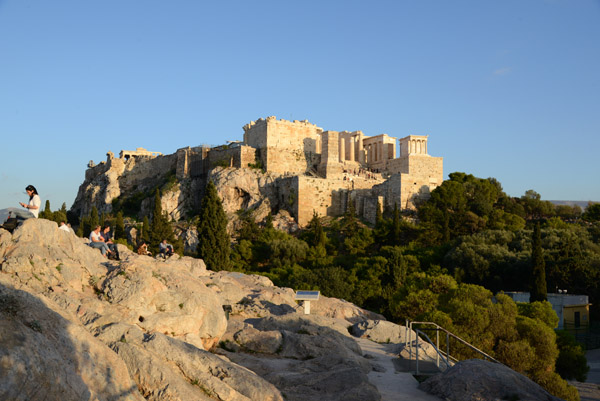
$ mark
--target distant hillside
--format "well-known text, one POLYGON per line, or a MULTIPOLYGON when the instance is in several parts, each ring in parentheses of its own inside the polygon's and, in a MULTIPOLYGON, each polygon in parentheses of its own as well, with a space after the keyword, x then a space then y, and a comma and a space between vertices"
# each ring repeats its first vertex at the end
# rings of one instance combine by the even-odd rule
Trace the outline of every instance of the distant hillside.
POLYGON ((598 201, 578 201, 558 200, 551 200, 548 202, 550 202, 555 205, 563 205, 572 206, 576 205, 580 207, 583 211, 587 207, 590 202, 593 203, 598 203, 598 201))

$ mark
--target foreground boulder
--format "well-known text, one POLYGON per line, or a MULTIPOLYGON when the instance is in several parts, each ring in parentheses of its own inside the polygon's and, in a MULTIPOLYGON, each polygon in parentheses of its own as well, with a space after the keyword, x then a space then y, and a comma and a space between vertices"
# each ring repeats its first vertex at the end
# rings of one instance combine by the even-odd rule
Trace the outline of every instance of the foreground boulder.
POLYGON ((477 359, 472 359, 459 362, 444 372, 434 376, 421 383, 419 388, 429 393, 449 401, 513 400, 561 401, 560 399, 550 394, 540 386, 525 376, 514 371, 504 365, 477 359))
POLYGON ((77 319, 63 311, 55 303, 43 296, 34 296, 25 291, 15 289, 0 280, 0 400, 108 400, 113 399, 137 401, 143 400, 123 361, 113 352, 80 325, 71 323, 77 319))

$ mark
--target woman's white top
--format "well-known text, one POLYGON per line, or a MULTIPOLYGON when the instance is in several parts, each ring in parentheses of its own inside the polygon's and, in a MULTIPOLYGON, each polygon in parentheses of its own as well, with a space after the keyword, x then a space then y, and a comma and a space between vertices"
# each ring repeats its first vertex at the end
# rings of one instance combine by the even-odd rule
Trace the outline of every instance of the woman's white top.
POLYGON ((35 194, 30 200, 28 204, 30 206, 37 206, 37 208, 28 208, 29 211, 37 218, 38 218, 39 213, 41 205, 41 200, 39 196, 40 195, 35 194))

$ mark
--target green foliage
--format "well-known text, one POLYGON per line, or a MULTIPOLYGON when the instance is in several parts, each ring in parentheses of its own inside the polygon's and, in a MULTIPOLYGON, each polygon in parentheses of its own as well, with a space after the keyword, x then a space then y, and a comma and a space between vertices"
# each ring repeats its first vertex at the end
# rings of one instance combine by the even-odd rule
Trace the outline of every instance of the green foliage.
POLYGON ((215 186, 213 182, 209 181, 202 202, 198 227, 198 236, 199 240, 198 251, 198 257, 202 258, 208 267, 215 271, 224 270, 230 270, 232 266, 230 258, 230 240, 226 228, 228 222, 215 186))
POLYGON ((67 214, 66 205, 67 204, 63 203, 61 209, 53 212, 51 209, 49 200, 46 200, 44 210, 40 210, 38 217, 53 221, 59 223, 62 221, 67 222, 67 214))
POLYGON ((125 229, 122 210, 117 213, 115 228, 114 239, 116 240, 125 238, 125 229))
POLYGON ((587 374, 590 368, 587 364, 587 360, 583 348, 578 344, 573 336, 568 331, 556 331, 557 337, 557 344, 559 351, 559 355, 556 361, 556 371, 564 380, 576 380, 580 382, 585 382, 587 378, 587 374))
POLYGON ((143 191, 137 191, 130 196, 126 198, 119 197, 112 200, 112 210, 117 213, 122 212, 124 216, 133 217, 137 217, 141 209, 142 202, 151 195, 143 191))
POLYGON ((589 222, 596 222, 600 221, 600 203, 591 203, 586 207, 585 211, 582 216, 583 219, 589 222))
MULTIPOLYGON (((96 227, 100 225, 99 214, 97 209, 96 206, 93 206, 90 213, 89 218, 89 224, 90 232, 96 227)), ((88 237, 89 233, 89 232, 88 232, 84 234, 88 237)))
POLYGON ((151 240, 150 235, 150 225, 149 221, 148 216, 144 216, 141 233, 140 236, 139 236, 144 243, 149 244, 151 240))
MULTIPOLYGON (((164 240, 176 247, 176 239, 166 214, 162 211, 160 191, 157 188, 155 192, 154 206, 152 214, 152 221, 149 228, 149 250, 155 254, 159 252, 159 244, 164 240)), ((175 249, 181 253, 182 249, 175 249)))
POLYGON ((419 217, 427 231, 426 238, 435 240, 439 243, 446 242, 461 235, 470 235, 485 229, 509 229, 514 231, 520 229, 524 226, 524 221, 518 214, 524 213, 516 203, 508 198, 497 181, 493 178, 481 179, 474 176, 456 172, 449 174, 450 180, 445 181, 433 191, 429 200, 420 206, 418 211, 419 217))
POLYGON ((530 285, 530 302, 541 301, 547 300, 547 289, 545 269, 545 264, 542 252, 541 235, 540 225, 538 221, 534 227, 532 242, 532 269, 530 285))
POLYGON ((537 302, 523 303, 517 303, 519 314, 530 318, 539 320, 548 326, 549 328, 554 329, 558 326, 559 320, 556 312, 552 309, 552 305, 547 301, 535 301, 537 302))

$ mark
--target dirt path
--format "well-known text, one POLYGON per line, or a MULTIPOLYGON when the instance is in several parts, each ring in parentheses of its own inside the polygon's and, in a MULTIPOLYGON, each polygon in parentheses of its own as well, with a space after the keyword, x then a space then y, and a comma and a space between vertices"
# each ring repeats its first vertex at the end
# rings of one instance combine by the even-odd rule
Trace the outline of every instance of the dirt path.
POLYGON ((397 354, 393 351, 399 346, 396 344, 381 344, 365 339, 359 339, 355 338, 362 350, 364 355, 370 360, 375 369, 368 374, 369 381, 376 386, 381 396, 381 401, 442 401, 437 397, 424 392, 417 388, 418 384, 417 380, 410 373, 400 372, 396 371, 393 360, 398 358, 397 354))

